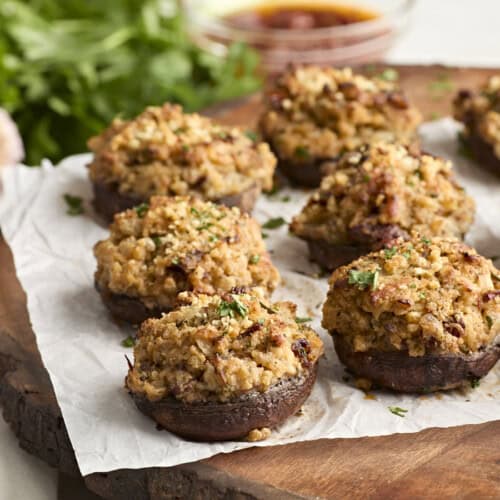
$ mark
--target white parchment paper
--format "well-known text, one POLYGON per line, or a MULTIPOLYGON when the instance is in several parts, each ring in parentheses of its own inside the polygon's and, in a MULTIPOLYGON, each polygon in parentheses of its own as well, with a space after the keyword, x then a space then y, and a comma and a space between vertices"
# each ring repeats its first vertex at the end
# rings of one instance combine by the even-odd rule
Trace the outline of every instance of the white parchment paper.
MULTIPOLYGON (((157 431, 154 423, 139 412, 122 386, 127 368, 124 356, 132 351, 121 346, 121 340, 132 333, 112 323, 93 286, 94 260, 91 250, 95 242, 106 237, 108 231, 97 222, 90 204, 91 193, 84 164, 90 159, 87 154, 66 159, 56 169, 47 162, 39 169, 17 166, 2 170, 3 189, 0 199, 0 224, 5 238, 13 251, 18 278, 27 294, 29 313, 42 357, 53 384, 82 474, 118 469, 176 465, 251 446, 267 446, 320 438, 353 437, 415 432, 427 428, 479 423, 500 418, 500 363, 481 383, 479 388, 425 396, 413 396, 374 392, 374 399, 369 399, 349 381, 343 381, 344 371, 334 353, 331 340, 320 327, 321 307, 327 291, 327 280, 309 277, 318 270, 308 261, 305 244, 289 235, 286 227, 268 231, 267 245, 284 279, 284 285, 275 292, 275 299, 288 299, 299 303, 299 315, 314 317, 313 325, 322 335, 326 348, 326 354, 320 365, 318 381, 300 416, 294 416, 268 440, 257 443, 233 442, 218 444, 190 443, 163 431, 157 431), (63 193, 81 196, 85 201, 85 214, 73 217, 66 214, 63 193), (404 419, 388 411, 388 406, 398 406, 408 410, 404 419)), ((500 180, 457 155, 457 125, 447 118, 421 127, 426 150, 454 159, 460 180, 477 202, 478 214, 468 241, 486 256, 500 255, 500 180)), ((260 222, 279 215, 289 220, 302 207, 308 195, 305 191, 286 189, 271 198, 261 197, 254 214, 260 222)))

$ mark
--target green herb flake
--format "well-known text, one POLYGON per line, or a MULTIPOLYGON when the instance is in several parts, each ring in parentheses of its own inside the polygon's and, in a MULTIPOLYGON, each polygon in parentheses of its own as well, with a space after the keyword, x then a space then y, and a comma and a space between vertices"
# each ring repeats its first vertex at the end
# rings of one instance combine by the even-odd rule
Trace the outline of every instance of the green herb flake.
POLYGON ((452 82, 447 74, 441 74, 433 81, 429 83, 429 90, 433 98, 440 98, 445 94, 451 92, 454 88, 453 82, 452 82))
POLYGON ((281 188, 278 184, 274 184, 271 190, 267 191, 265 194, 270 197, 271 197, 277 194, 281 189, 281 188))
POLYGON ((279 311, 277 309, 270 306, 261 301, 259 301, 260 306, 269 313, 271 314, 275 314, 279 311))
POLYGON ((363 182, 366 183, 370 182, 371 178, 370 175, 366 174, 364 174, 362 178, 363 182))
POLYGON ((489 330, 493 325, 493 320, 490 316, 486 316, 486 320, 489 330))
POLYGON ((271 218, 261 226, 265 229, 276 229, 282 226, 287 224, 287 223, 284 218, 280 217, 276 217, 278 218, 271 218))
POLYGON ((180 262, 178 257, 173 257, 171 261, 173 265, 179 265, 179 261, 180 262))
POLYGON ((303 324, 312 321, 312 318, 310 317, 297 317, 296 316, 295 321, 298 324, 303 324))
POLYGON ((386 81, 393 82, 397 81, 399 79, 399 75, 398 71, 392 68, 387 68, 378 75, 378 78, 386 81))
POLYGON ((437 112, 432 112, 429 116, 430 120, 434 120, 433 121, 438 119, 441 118, 441 114, 437 112))
POLYGON ((240 301, 236 295, 232 295, 232 301, 221 300, 218 310, 220 318, 228 316, 234 319, 238 315, 243 318, 247 316, 248 310, 247 306, 240 301))
POLYGON ((246 137, 250 139, 253 142, 257 142, 258 140, 258 135, 255 131, 251 130, 246 130, 245 133, 246 137))
POLYGON ((161 246, 162 242, 161 237, 157 236, 154 236, 150 239, 152 239, 154 243, 156 248, 159 248, 161 246))
POLYGON ((475 377, 470 379, 470 385, 472 389, 475 389, 479 387, 480 385, 480 378, 475 378, 475 377))
POLYGON ((135 337, 131 336, 128 336, 128 337, 122 340, 121 344, 123 347, 130 348, 134 347, 135 343, 135 337))
POLYGON ((459 155, 469 160, 473 159, 473 154, 471 150, 470 146, 463 132, 459 132, 457 136, 458 142, 458 147, 457 151, 459 155))
POLYGON ((423 300, 427 297, 426 296, 425 292, 420 292, 419 294, 419 298, 423 300))
POLYGON ((257 264, 260 260, 260 255, 256 254, 253 254, 249 259, 249 263, 252 264, 257 264))
POLYGON ((66 214, 73 216, 80 215, 84 213, 83 203, 83 199, 80 197, 65 193, 63 197, 67 205, 67 209, 66 214))
POLYGON ((288 195, 286 195, 282 197, 281 200, 283 202, 289 202, 291 199, 292 198, 288 195))
POLYGON ((418 286, 414 283, 410 283, 409 285, 409 289, 410 288, 414 289, 418 286))
POLYGON ((385 259, 391 259, 397 252, 397 248, 395 247, 390 247, 392 248, 388 248, 384 249, 384 255, 385 259))
POLYGON ((182 145, 182 149, 184 152, 188 152, 190 149, 191 148, 187 145, 186 144, 182 145))
POLYGON ((403 257, 404 257, 408 260, 410 259, 411 255, 412 254, 408 251, 402 253, 403 257))
POLYGON ((430 245, 431 244, 431 240, 430 239, 426 237, 422 237, 421 240, 422 243, 426 245, 430 245))
POLYGON ((348 283, 356 285, 359 289, 363 290, 369 287, 373 290, 377 289, 379 277, 379 271, 361 271, 350 269, 348 277, 348 283))
POLYGON ((217 242, 219 240, 218 236, 214 234, 210 234, 208 237, 208 241, 212 243, 215 242, 217 242))
POLYGON ((263 232, 261 233, 262 239, 267 239, 269 236, 267 233, 263 232))
POLYGON ((305 159, 309 158, 310 154, 308 148, 304 146, 300 146, 300 145, 295 148, 294 155, 299 158, 304 159, 305 159))
POLYGON ((391 413, 400 417, 405 417, 408 410, 395 406, 389 406, 388 408, 391 413))
POLYGON ((135 210, 139 218, 143 218, 147 212, 149 208, 149 206, 147 203, 143 203, 135 207, 135 210))

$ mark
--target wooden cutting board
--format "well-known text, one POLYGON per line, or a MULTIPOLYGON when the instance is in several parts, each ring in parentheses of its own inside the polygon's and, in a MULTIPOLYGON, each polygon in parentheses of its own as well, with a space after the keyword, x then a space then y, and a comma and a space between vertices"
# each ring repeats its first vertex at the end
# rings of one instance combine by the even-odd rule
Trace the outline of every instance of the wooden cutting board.
MULTIPOLYGON (((154 468, 91 474, 83 479, 88 489, 107 499, 225 498, 256 498, 269 499, 318 497, 323 498, 500 498, 500 421, 479 425, 427 430, 419 433, 372 438, 321 440, 282 446, 250 449, 170 468, 154 468)), ((79 471, 68 435, 48 375, 41 361, 27 313, 25 295, 16 277, 10 250, 1 238, 0 243, 0 402, 3 407, 3 415, 18 438, 21 447, 55 467, 63 474, 78 477, 79 471)), ((450 114, 451 99, 457 88, 476 85, 495 70, 408 66, 398 68, 401 81, 412 101, 420 108, 427 119, 450 114)), ((212 108, 209 114, 218 116, 222 121, 250 128, 255 124, 259 110, 260 96, 254 96, 249 99, 212 108)), ((369 72, 381 72, 381 67, 364 68, 369 72)))

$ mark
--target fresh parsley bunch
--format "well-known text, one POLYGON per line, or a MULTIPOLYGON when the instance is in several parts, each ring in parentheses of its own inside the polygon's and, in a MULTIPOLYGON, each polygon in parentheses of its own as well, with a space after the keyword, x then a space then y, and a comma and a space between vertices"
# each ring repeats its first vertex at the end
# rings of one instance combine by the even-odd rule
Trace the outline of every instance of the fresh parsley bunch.
POLYGON ((256 77, 257 55, 238 43, 231 47, 225 60, 200 50, 188 39, 184 30, 182 15, 175 0, 20 0, 1 0, 0 5, 0 106, 9 111, 18 125, 25 144, 28 164, 37 164, 44 156, 56 161, 67 155, 83 151, 88 137, 99 132, 118 114, 129 118, 148 106, 169 101, 179 102, 188 110, 195 110, 216 102, 256 91, 261 81, 256 77))

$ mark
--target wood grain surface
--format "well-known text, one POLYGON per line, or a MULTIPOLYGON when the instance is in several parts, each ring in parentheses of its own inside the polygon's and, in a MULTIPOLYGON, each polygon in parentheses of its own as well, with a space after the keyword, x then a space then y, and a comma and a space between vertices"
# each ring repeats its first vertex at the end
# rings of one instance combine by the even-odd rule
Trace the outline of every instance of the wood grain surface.
MULTIPOLYGON (((115 471, 85 476, 85 483, 92 492, 109 499, 228 498, 263 498, 267 499, 296 498, 471 498, 500 498, 500 420, 487 424, 428 430, 414 434, 356 439, 321 440, 276 447, 249 449, 178 467, 115 471)), ((42 364, 26 309, 26 297, 16 277, 11 254, 2 238, 0 244, 0 402, 5 420, 10 424, 22 447, 68 475, 78 477, 79 473, 73 450, 47 373, 42 364)), ((426 118, 449 114, 452 95, 459 88, 477 84, 495 70, 398 66, 402 84, 413 102, 420 107, 426 118)), ((254 126, 259 111, 260 97, 254 96, 249 99, 210 109, 209 114, 218 116, 222 121, 250 128, 254 126)), ((380 67, 369 67, 368 72, 382 71, 380 67)), ((80 483, 67 480, 69 485, 80 483)))

